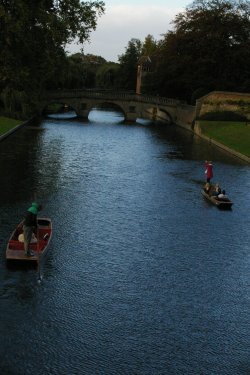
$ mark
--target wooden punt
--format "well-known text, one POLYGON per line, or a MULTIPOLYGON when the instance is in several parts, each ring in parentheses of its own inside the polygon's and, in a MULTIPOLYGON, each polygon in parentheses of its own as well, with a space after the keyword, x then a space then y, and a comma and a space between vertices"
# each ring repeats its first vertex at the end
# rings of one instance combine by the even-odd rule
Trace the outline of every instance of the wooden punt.
POLYGON ((30 257, 25 255, 24 248, 24 243, 18 240, 19 235, 23 233, 23 221, 19 223, 15 229, 12 233, 9 239, 6 250, 6 260, 12 260, 30 262, 36 262, 38 263, 41 258, 47 253, 48 248, 52 235, 52 222, 50 218, 38 218, 38 230, 36 234, 37 242, 30 244, 30 248, 33 252, 34 256, 30 257))
POLYGON ((202 188, 201 192, 203 196, 213 204, 219 208, 224 209, 231 209, 233 202, 230 200, 229 199, 225 200, 221 200, 218 198, 214 196, 209 195, 204 189, 205 188, 202 188))

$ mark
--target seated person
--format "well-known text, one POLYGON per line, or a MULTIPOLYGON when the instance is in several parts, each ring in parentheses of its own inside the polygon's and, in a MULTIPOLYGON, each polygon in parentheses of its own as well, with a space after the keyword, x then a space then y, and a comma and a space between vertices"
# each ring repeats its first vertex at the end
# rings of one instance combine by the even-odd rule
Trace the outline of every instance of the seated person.
POLYGON ((204 191, 208 194, 211 187, 209 183, 207 182, 204 187, 204 191))
POLYGON ((220 200, 225 201, 229 201, 229 199, 226 194, 225 190, 222 190, 222 191, 218 196, 217 198, 220 200))
POLYGON ((216 183, 215 187, 216 188, 212 191, 211 196, 218 197, 218 196, 221 192, 221 189, 218 183, 217 185, 216 183))

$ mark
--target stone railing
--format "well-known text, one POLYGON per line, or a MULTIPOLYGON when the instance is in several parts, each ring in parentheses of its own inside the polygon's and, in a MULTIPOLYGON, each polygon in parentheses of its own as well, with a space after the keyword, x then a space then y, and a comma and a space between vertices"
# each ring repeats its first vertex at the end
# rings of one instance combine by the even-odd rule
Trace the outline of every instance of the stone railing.
POLYGON ((144 95, 142 94, 140 95, 128 92, 124 92, 104 90, 58 90, 56 91, 51 91, 46 93, 45 95, 47 99, 73 98, 87 98, 111 100, 128 101, 141 102, 146 103, 150 103, 158 105, 168 105, 175 106, 184 104, 179 100, 157 96, 144 95))

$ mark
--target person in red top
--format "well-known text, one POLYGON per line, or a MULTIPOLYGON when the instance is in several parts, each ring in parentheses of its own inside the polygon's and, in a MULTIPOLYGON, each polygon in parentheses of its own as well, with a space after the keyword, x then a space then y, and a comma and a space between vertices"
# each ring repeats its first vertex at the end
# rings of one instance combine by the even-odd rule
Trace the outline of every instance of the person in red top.
POLYGON ((205 171, 206 176, 206 180, 209 184, 210 182, 210 181, 213 177, 213 165, 211 161, 205 161, 205 166, 206 170, 205 171))

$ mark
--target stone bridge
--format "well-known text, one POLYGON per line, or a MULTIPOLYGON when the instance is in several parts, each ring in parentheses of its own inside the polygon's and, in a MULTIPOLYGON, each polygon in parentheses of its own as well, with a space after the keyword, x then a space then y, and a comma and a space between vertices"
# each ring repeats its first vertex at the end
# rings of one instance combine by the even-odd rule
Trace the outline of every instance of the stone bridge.
POLYGON ((148 119, 152 121, 160 121, 168 123, 176 123, 178 116, 178 112, 183 106, 182 102, 174 99, 164 98, 157 96, 150 96, 103 90, 96 91, 92 90, 59 90, 46 92, 41 100, 40 107, 41 113, 50 103, 59 103, 66 104, 73 108, 78 116, 85 118, 87 118, 91 110, 95 107, 106 104, 118 107, 124 115, 125 121, 129 121, 134 122, 138 118, 148 119))
POLYGON ((47 106, 52 103, 57 103, 66 104, 73 108, 77 115, 86 119, 93 108, 105 105, 118 107, 124 115, 125 121, 132 122, 139 118, 148 119, 152 121, 159 121, 171 124, 175 124, 195 132, 195 120, 205 113, 213 111, 226 111, 238 113, 243 115, 250 119, 250 94, 214 91, 203 97, 198 99, 195 106, 188 105, 179 100, 155 96, 105 90, 59 90, 46 92, 40 100, 40 113, 42 113, 47 106))

